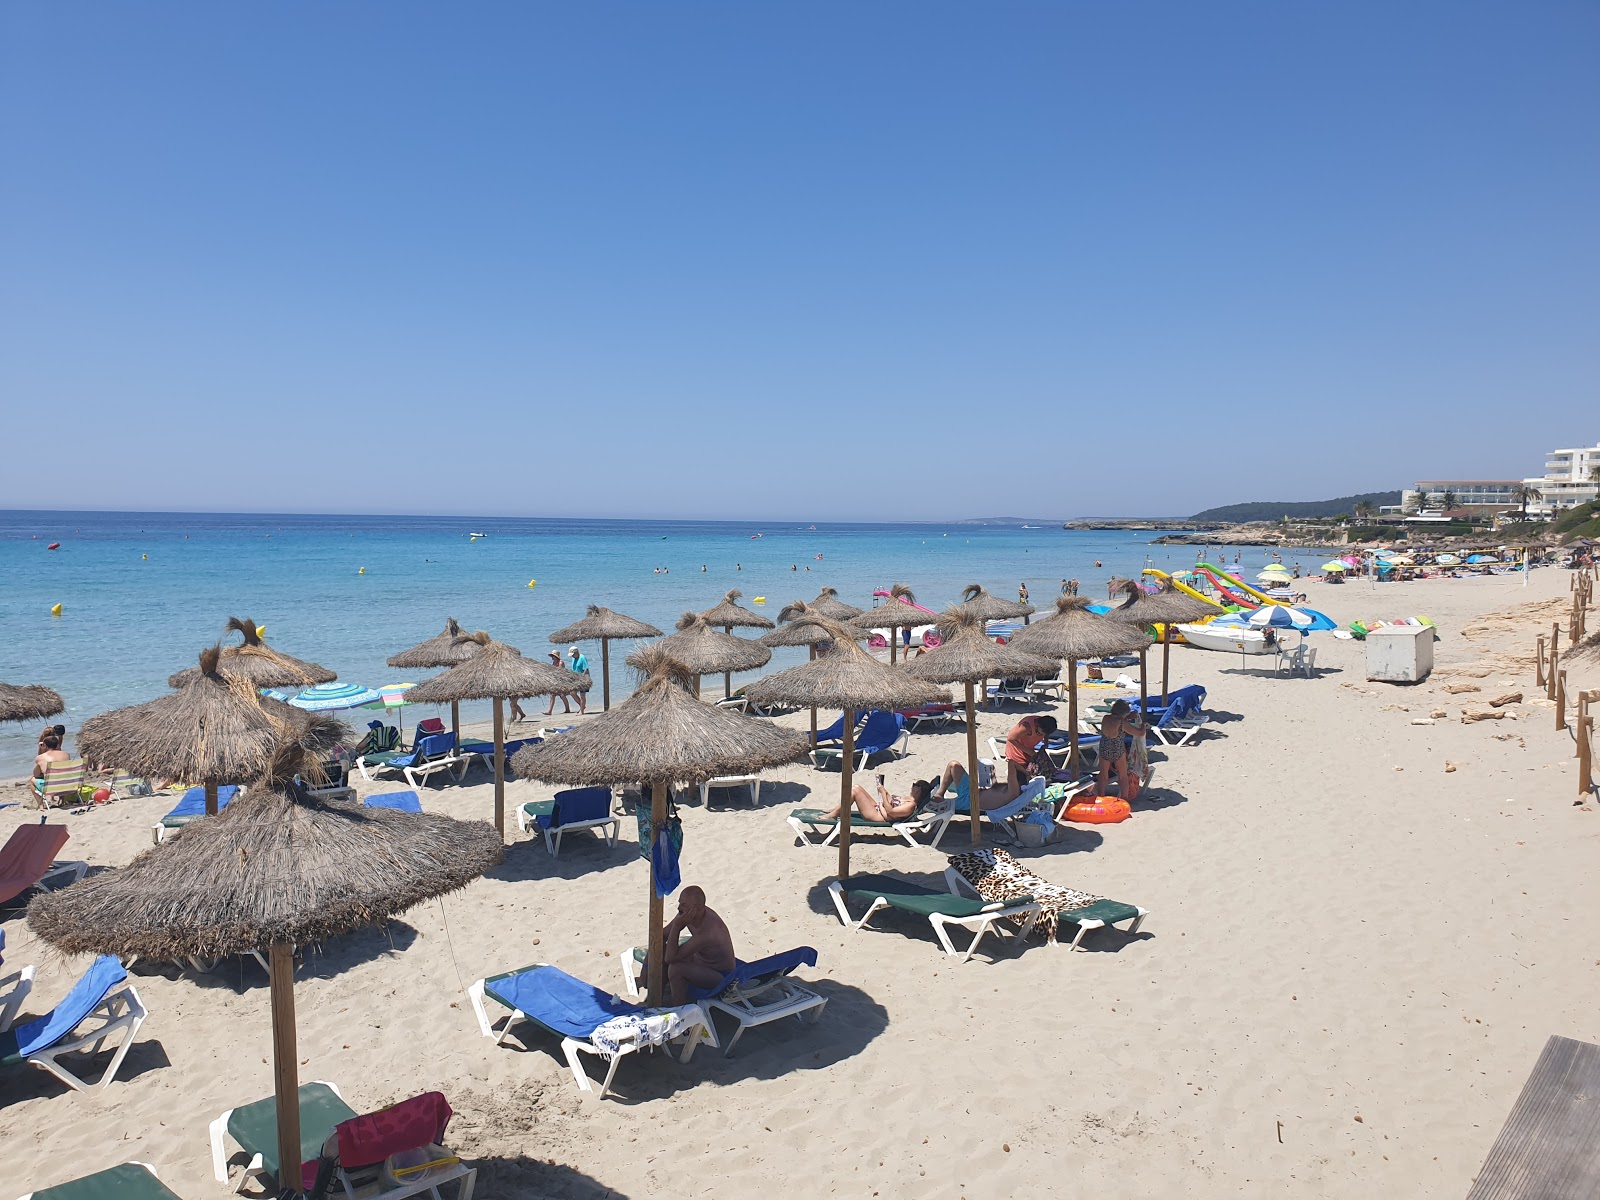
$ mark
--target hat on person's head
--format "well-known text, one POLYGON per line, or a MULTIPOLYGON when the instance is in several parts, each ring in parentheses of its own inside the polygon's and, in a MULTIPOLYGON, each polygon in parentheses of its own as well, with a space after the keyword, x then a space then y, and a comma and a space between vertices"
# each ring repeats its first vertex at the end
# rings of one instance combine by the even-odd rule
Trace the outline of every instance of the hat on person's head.
POLYGON ((580 652, 578 646, 570 646, 568 653, 571 655, 576 655, 580 652))
POLYGON ((372 729, 382 728, 383 722, 379 719, 369 720, 368 727, 372 729))

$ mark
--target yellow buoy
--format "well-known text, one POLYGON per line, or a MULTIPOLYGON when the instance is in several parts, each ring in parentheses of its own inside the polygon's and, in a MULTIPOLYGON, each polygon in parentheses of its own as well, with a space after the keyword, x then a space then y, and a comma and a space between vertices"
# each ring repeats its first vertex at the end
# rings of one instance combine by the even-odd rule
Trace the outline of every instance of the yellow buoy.
POLYGON ((535 588, 538 580, 534 579, 530 580, 527 586, 530 588, 535 588))
POLYGON ((753 602, 759 604, 766 604, 766 596, 757 596, 753 598, 753 602))
POLYGON ((52 616, 59 617, 62 613, 62 603, 58 603, 53 605, 50 611, 52 616))
POLYGON ((365 571, 364 565, 358 569, 358 575, 364 575, 365 571))
POLYGON ((148 554, 142 554, 141 559, 147 561, 148 559, 148 554))
POLYGON ((474 542, 478 540, 476 535, 469 536, 469 541, 474 542))
POLYGON ((266 626, 257 625, 256 628, 256 636, 259 638, 264 638, 266 633, 266 626))

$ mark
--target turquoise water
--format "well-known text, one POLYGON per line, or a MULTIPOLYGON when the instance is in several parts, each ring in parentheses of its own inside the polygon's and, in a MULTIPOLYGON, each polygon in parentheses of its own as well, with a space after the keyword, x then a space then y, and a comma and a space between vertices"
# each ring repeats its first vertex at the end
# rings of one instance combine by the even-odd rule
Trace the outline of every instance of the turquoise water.
MULTIPOLYGON (((956 600, 963 584, 976 581, 1009 598, 1025 579, 1036 605, 1049 606, 1064 576, 1078 578, 1085 596, 1104 597, 1107 577, 1193 562, 1193 548, 1148 545, 1155 533, 957 525, 674 522, 480 518, 21 512, 0 510, 0 680, 48 684, 64 695, 68 732, 99 711, 152 698, 165 690, 167 676, 221 636, 227 616, 245 616, 264 626, 272 646, 338 670, 341 680, 373 685, 430 674, 389 669, 384 658, 439 632, 449 615, 536 655, 548 649, 547 633, 580 618, 587 603, 606 605, 666 629, 686 610, 712 607, 729 587, 743 590, 745 605, 774 619, 782 605, 833 585, 846 602, 867 607, 874 589, 908 582, 920 602, 936 610, 956 600)), ((0 726, 0 777, 28 771, 38 729, 32 724, 0 726)), ((627 691, 631 673, 614 656, 613 698, 627 691)), ((777 651, 768 671, 802 660, 804 651, 777 651)), ((472 720, 487 716, 488 704, 467 707, 472 720)), ((1245 563, 1265 563, 1265 551, 1251 549, 1245 563)), ((432 710, 406 709, 407 724, 432 710)), ((359 725, 372 714, 348 714, 359 725)))

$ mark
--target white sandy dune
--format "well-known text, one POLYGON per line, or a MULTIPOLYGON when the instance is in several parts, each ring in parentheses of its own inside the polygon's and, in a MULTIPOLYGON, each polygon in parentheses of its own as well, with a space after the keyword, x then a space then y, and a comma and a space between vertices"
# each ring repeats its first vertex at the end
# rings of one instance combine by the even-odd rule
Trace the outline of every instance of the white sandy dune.
MULTIPOLYGON (((1318 635, 1320 678, 1279 678, 1238 656, 1176 648, 1175 683, 1203 682, 1218 721, 1196 744, 1154 755, 1157 785, 1125 824, 1075 827, 1060 844, 1016 854, 1047 879, 1151 908, 1141 933, 1091 932, 1081 954, 1036 944, 959 963, 940 954, 925 924, 888 915, 866 933, 844 931, 826 902, 833 852, 795 847, 782 817, 798 802, 833 803, 839 777, 797 766, 772 774, 760 806, 686 807, 685 881, 703 884, 746 959, 803 944, 818 948, 815 986, 831 999, 818 1025, 774 1024, 747 1033, 732 1059, 704 1050, 686 1067, 664 1056, 634 1056, 619 1069, 615 1099, 579 1096, 552 1040, 527 1027, 500 1049, 479 1035, 464 990, 475 977, 543 960, 620 991, 619 951, 643 938, 647 875, 628 826, 616 851, 580 834, 553 860, 537 842, 514 841, 501 868, 458 895, 309 953, 297 982, 301 1078, 333 1080, 363 1110, 437 1087, 457 1109, 450 1140, 481 1167, 480 1197, 1146 1197, 1461 1197, 1549 1033, 1598 1041, 1600 815, 1577 797, 1571 739, 1532 688, 1533 626, 1560 618, 1569 575, 1544 569, 1526 590, 1508 578, 1310 586, 1310 603, 1341 619, 1427 613, 1440 625, 1439 672, 1415 688, 1366 683, 1363 645, 1318 635), (1462 724, 1461 711, 1511 689, 1525 693, 1513 719, 1462 724)), ((185 1197, 225 1196, 211 1176, 206 1124, 221 1110, 271 1091, 266 978, 252 961, 231 961, 209 976, 140 963, 134 979, 151 1015, 120 1079, 103 1092, 71 1094, 38 1069, 0 1075, 5 1135, 0 1197, 133 1159, 148 1161, 185 1197)), ((149 827, 174 801, 158 795, 71 817, 70 857, 115 867, 149 846, 149 827)), ((55 1002, 85 963, 50 955, 14 912, 5 919, 8 965, 40 965, 32 1012, 55 1002)), ((872 839, 856 843, 855 868, 938 880, 946 853, 872 839)), ((896 790, 964 752, 962 734, 915 734, 909 760, 883 766, 896 790)), ((477 771, 466 786, 429 789, 424 804, 455 817, 487 817, 491 790, 477 771)), ((1015 714, 983 714, 980 736, 1003 735, 1015 714)), ((13 807, 0 812, 0 837, 33 815, 13 807)), ((965 823, 952 826, 944 851, 968 844, 965 823)), ((553 790, 514 782, 514 802, 553 790)))

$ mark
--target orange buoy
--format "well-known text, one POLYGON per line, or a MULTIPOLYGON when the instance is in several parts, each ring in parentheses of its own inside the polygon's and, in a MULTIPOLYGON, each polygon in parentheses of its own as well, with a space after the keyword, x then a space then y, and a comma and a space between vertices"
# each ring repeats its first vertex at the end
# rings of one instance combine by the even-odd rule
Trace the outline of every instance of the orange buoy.
POLYGON ((1064 815, 1066 820, 1085 823, 1116 823, 1131 817, 1131 807, 1126 801, 1110 796, 1089 796, 1078 800, 1066 808, 1064 815))

